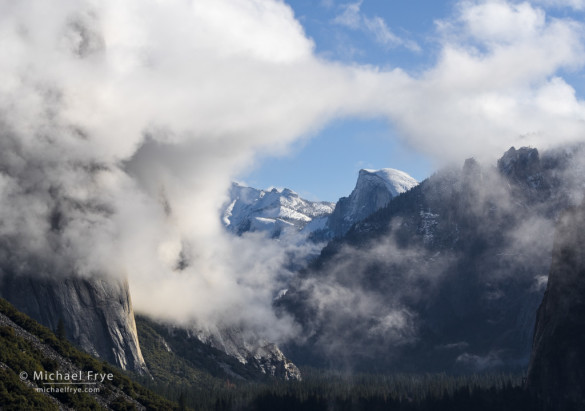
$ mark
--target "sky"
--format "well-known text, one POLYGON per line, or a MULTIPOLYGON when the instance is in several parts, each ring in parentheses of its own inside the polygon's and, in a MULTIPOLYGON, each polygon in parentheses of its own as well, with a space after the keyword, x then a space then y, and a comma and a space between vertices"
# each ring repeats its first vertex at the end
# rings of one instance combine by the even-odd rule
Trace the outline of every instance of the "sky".
POLYGON ((294 328, 271 310, 273 297, 293 274, 287 270, 287 250, 256 233, 242 238, 227 234, 219 218, 233 180, 259 187, 288 187, 311 199, 334 200, 350 193, 360 168, 398 167, 421 181, 440 166, 475 156, 479 161, 491 163, 511 146, 531 145, 542 148, 585 142, 585 107, 582 77, 585 69, 584 0, 460 0, 451 2, 383 0, 362 2, 253 0, 25 0, 0 0, 0 245, 0 265, 28 274, 39 272, 49 275, 106 276, 128 279, 135 309, 145 314, 211 326, 245 325, 270 339, 282 338, 294 328))
MULTIPOLYGON (((455 17, 465 5, 478 4, 482 2, 470 2, 419 0, 373 0, 351 1, 321 0, 288 0, 287 4, 292 8, 305 33, 314 43, 314 53, 321 58, 347 64, 370 65, 385 70, 400 68, 413 77, 421 76, 438 63, 444 43, 440 39, 441 26, 455 17)), ((260 156, 254 166, 240 174, 236 180, 256 188, 283 187, 291 188, 307 199, 333 201, 350 193, 355 183, 359 168, 396 168, 407 172, 420 182, 444 163, 414 146, 393 125, 387 118, 345 118, 334 120, 321 129, 308 134, 305 139, 293 145, 287 153, 281 156, 260 156)), ((583 2, 578 1, 536 1, 530 5, 546 13, 546 20, 558 18, 581 22, 585 16, 583 2)), ((581 69, 561 69, 557 74, 571 85, 580 99, 585 91, 585 76, 581 69)), ((470 157, 481 155, 471 149, 466 155, 470 157)), ((510 2, 516 5, 522 2, 510 2)))

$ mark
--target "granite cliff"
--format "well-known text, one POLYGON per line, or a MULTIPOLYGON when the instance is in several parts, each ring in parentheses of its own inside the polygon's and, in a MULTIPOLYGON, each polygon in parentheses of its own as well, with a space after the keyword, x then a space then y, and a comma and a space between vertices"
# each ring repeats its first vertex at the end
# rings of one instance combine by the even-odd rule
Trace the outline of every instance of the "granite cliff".
POLYGON ((321 238, 328 239, 341 237, 356 223, 363 220, 373 213, 385 207, 392 199, 416 186, 418 182, 406 173, 397 169, 386 168, 378 170, 363 169, 359 171, 357 182, 355 187, 349 196, 340 198, 322 230, 315 232, 314 236, 317 240, 321 238))
POLYGON ((95 277, 91 278, 65 277, 67 278, 19 275, 4 273, 0 278, 0 294, 9 301, 18 309, 53 330, 57 329, 58 323, 62 320, 67 338, 86 352, 118 366, 123 369, 140 373, 147 372, 140 348, 128 285, 126 281, 116 279, 95 277))
POLYGON ((585 409, 585 332, 585 257, 583 246, 585 242, 585 202, 578 207, 566 211, 557 224, 552 261, 547 288, 541 304, 538 310, 531 358, 528 376, 528 387, 550 410, 585 409))

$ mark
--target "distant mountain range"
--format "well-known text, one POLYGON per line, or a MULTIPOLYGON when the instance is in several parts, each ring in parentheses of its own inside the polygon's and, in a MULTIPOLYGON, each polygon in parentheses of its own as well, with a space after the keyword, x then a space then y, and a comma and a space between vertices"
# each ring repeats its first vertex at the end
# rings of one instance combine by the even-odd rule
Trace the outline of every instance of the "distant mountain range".
POLYGON ((233 183, 229 193, 230 197, 229 203, 224 207, 222 218, 223 223, 228 230, 238 235, 248 232, 260 231, 265 232, 271 237, 276 238, 301 232, 310 232, 323 227, 328 217, 333 211, 335 204, 328 202, 313 202, 300 198, 297 193, 289 189, 279 190, 275 188, 269 191, 261 190, 233 183))
POLYGON ((248 232, 265 232, 271 237, 276 238, 293 237, 297 240, 325 241, 343 235, 354 224, 387 205, 391 199, 409 190, 418 184, 416 180, 403 171, 387 168, 379 170, 360 170, 355 188, 349 196, 340 198, 337 203, 323 202, 314 202, 300 198, 296 192, 286 188, 281 190, 275 189, 268 191, 243 186, 236 183, 232 184, 229 201, 223 209, 222 221, 228 230, 238 235, 248 232))

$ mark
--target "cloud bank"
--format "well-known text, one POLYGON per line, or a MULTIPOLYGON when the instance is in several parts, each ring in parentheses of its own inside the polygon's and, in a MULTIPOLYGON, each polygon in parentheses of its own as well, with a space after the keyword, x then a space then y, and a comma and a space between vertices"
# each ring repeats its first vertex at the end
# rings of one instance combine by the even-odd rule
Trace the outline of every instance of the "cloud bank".
POLYGON ((478 153, 498 154, 510 144, 550 145, 583 138, 584 105, 561 75, 562 70, 581 69, 584 63, 583 25, 568 19, 550 19, 542 8, 502 1, 460 2, 455 17, 437 23, 439 56, 436 64, 415 76, 398 69, 390 70, 325 61, 314 54, 314 46, 287 4, 274 0, 171 0, 81 1, 1 0, 0 9, 0 235, 4 260, 23 273, 37 272, 49 275, 108 275, 129 277, 135 309, 164 318, 230 326, 246 323, 274 339, 295 331, 289 320, 276 318, 271 307, 273 296, 291 274, 286 271, 286 251, 260 237, 233 238, 224 232, 218 214, 234 174, 253 165, 256 154, 282 154, 290 143, 311 134, 337 117, 387 117, 410 144, 442 161, 478 153))
POLYGON ((135 309, 155 315, 205 324, 248 322, 263 328, 279 329, 271 310, 272 299, 285 273, 287 251, 261 238, 235 239, 225 233, 217 214, 234 174, 252 163, 257 152, 282 152, 291 142, 322 126, 333 117, 347 114, 364 115, 377 83, 375 70, 340 65, 319 60, 313 54, 313 45, 287 5, 276 1, 83 1, 63 0, 57 5, 34 0, 19 2, 1 1, 0 47, 5 55, 0 62, 1 179, 1 238, 18 272, 43 272, 49 275, 108 275, 129 277, 135 309))

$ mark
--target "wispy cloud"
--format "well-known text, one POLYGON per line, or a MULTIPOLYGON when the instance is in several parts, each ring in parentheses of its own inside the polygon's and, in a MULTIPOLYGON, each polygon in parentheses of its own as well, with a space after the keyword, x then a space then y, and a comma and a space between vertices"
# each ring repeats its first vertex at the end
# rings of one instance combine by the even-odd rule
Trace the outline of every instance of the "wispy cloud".
POLYGON ((362 23, 362 18, 360 10, 362 2, 363 1, 359 1, 355 3, 350 3, 342 6, 343 12, 335 17, 334 22, 352 29, 356 30, 360 28, 362 23))
POLYGON ((334 5, 334 0, 321 0, 320 3, 323 7, 328 8, 332 8, 334 5))
POLYGON ((535 3, 541 4, 546 7, 553 7, 562 8, 566 7, 575 9, 576 10, 585 10, 585 0, 534 0, 535 3))
POLYGON ((398 36, 389 28, 384 19, 378 16, 369 17, 364 15, 361 11, 361 5, 363 0, 354 3, 350 3, 342 6, 343 11, 334 18, 333 22, 340 25, 344 26, 353 30, 360 30, 367 33, 373 37, 376 42, 386 47, 404 47, 414 51, 420 51, 420 46, 414 41, 404 39, 398 36))

